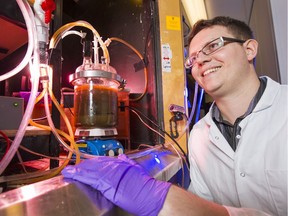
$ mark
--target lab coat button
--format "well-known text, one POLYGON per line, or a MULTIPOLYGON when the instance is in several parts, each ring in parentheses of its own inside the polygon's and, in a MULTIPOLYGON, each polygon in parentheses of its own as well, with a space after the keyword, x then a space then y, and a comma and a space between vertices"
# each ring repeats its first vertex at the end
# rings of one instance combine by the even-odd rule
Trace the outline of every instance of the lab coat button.
POLYGON ((245 173, 241 172, 240 175, 241 177, 245 177, 245 173))
POLYGON ((217 136, 214 137, 216 138, 214 139, 219 140, 219 137, 217 136))
POLYGON ((241 135, 237 134, 239 135, 236 135, 236 138, 239 139, 241 138, 241 135))

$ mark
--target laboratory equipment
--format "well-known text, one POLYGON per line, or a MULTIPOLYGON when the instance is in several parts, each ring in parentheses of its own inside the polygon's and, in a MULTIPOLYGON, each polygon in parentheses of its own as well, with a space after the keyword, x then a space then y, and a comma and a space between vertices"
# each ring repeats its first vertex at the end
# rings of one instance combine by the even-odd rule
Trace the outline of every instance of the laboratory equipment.
POLYGON ((124 80, 117 74, 115 69, 105 62, 103 58, 101 63, 94 63, 92 59, 92 41, 87 40, 83 42, 83 64, 78 67, 75 72, 69 76, 69 81, 74 85, 74 116, 75 136, 79 138, 78 142, 79 150, 90 154, 114 156, 124 152, 124 149, 120 142, 114 139, 117 134, 118 108, 118 90, 124 87, 124 80))

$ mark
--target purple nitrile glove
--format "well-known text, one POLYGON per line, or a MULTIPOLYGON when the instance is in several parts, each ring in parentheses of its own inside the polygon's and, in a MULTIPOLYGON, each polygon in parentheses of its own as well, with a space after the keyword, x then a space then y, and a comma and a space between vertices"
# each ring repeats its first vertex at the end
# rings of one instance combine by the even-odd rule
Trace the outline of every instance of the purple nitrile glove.
POLYGON ((170 183, 157 180, 152 177, 139 165, 134 161, 130 159, 125 155, 118 155, 118 158, 102 156, 92 159, 88 159, 75 166, 68 166, 61 172, 65 178, 71 178, 89 185, 98 190, 108 199, 112 202, 130 213, 137 215, 147 215, 152 216, 158 214, 162 207, 171 184, 170 183))

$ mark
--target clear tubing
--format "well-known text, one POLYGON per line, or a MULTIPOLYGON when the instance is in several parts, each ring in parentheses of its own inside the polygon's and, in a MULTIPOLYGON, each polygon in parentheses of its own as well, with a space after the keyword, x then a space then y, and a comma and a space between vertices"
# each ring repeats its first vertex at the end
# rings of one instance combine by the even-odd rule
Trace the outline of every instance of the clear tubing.
POLYGON ((77 35, 82 38, 82 39, 86 37, 86 33, 81 32, 74 30, 70 30, 72 31, 66 31, 63 35, 62 33, 62 38, 63 40, 66 36, 74 34, 77 35))
MULTIPOLYGON (((63 109, 56 99, 53 93, 51 88, 50 87, 48 88, 49 94, 50 96, 55 106, 56 106, 60 113, 67 127, 70 136, 70 140, 69 138, 72 147, 75 149, 76 159, 76 163, 77 165, 80 161, 80 156, 79 152, 78 147, 75 143, 74 139, 74 135, 72 127, 68 118, 63 109)), ((54 124, 52 127, 52 132, 53 130, 54 124)), ((56 132, 58 136, 59 136, 57 132, 58 131, 53 131, 56 132)), ((49 122, 49 117, 47 116, 49 122)), ((62 140, 60 136, 60 141, 62 140)), ((49 109, 48 110, 49 112, 49 109)))
MULTIPOLYGON (((74 140, 74 136, 72 132, 72 137, 63 131, 56 129, 57 133, 67 139, 76 150, 73 149, 61 139, 62 141, 59 140, 62 145, 70 152, 76 154, 80 154, 81 157, 86 158, 93 158, 98 156, 96 156, 84 153, 79 152, 77 145, 74 140)), ((39 124, 30 119, 29 123, 33 126, 46 130, 50 131, 52 130, 50 126, 44 125, 39 124)), ((47 88, 44 88, 43 90, 38 96, 35 103, 38 103, 44 96, 47 91, 47 88)), ((65 114, 65 112, 63 112, 63 119, 65 115, 66 117, 66 118, 65 123, 67 120, 70 125, 70 123, 67 117, 65 114)), ((55 98, 53 94, 51 93, 53 95, 52 98, 52 102, 57 101, 55 98)), ((56 103, 57 108, 61 106, 56 103)), ((72 131, 72 126, 71 129, 72 131)), ((60 110, 62 110, 61 108, 60 110)))
POLYGON ((64 142, 57 132, 53 122, 51 118, 50 108, 49 107, 48 93, 47 91, 44 95, 44 105, 47 118, 49 125, 53 133, 60 142, 61 140, 61 143, 64 142))
POLYGON ((177 141, 184 135, 189 127, 190 124, 194 115, 197 103, 198 91, 199 87, 197 82, 195 82, 195 88, 193 102, 192 108, 190 113, 189 118, 185 127, 182 132, 176 140, 177 141))
MULTIPOLYGON (((49 84, 52 81, 45 80, 47 81, 42 81, 43 89, 43 90, 36 99, 35 103, 39 102, 44 96, 44 100, 45 110, 48 122, 50 127, 44 127, 44 129, 46 129, 53 132, 53 133, 60 143, 65 147, 71 152, 74 152, 76 155, 76 163, 80 163, 80 156, 79 152, 78 147, 75 143, 74 139, 74 135, 72 127, 65 113, 55 97, 51 88, 49 84), (51 117, 50 108, 49 110, 48 92, 49 94, 51 99, 54 104, 59 111, 65 122, 67 126, 69 132, 69 136, 65 133, 61 133, 66 135, 64 136, 70 141, 71 145, 75 150, 75 151, 68 146, 59 135, 59 130, 56 129, 52 120, 51 117)), ((35 123, 32 125, 39 127, 39 125, 38 125, 31 120, 30 119, 30 123, 35 123)), ((46 67, 46 71, 50 68, 46 67)))
POLYGON ((32 11, 29 5, 26 1, 18 0, 17 1, 17 2, 22 12, 25 17, 25 22, 30 23, 26 26, 30 28, 29 31, 32 32, 35 37, 33 40, 34 54, 33 69, 36 71, 32 71, 35 73, 31 73, 32 88, 29 100, 27 104, 26 109, 19 127, 16 134, 13 142, 9 150, 0 163, 0 175, 1 175, 8 165, 17 151, 25 133, 29 120, 31 117, 32 112, 34 108, 34 105, 38 91, 39 77, 39 67, 40 69, 39 60, 39 50, 38 45, 36 28, 34 20, 34 16, 32 11))
MULTIPOLYGON (((44 105, 47 118, 48 122, 49 125, 51 130, 60 143, 64 146, 68 146, 59 135, 59 133, 57 131, 51 118, 51 115, 49 105, 48 97, 48 93, 47 91, 44 95, 44 105)), ((70 148, 71 151, 69 152, 73 152, 73 149, 70 148)), ((68 140, 72 140, 71 138, 68 140)))
MULTIPOLYGON (((106 60, 106 65, 108 66, 110 62, 109 52, 108 51, 106 46, 103 42, 99 34, 98 33, 91 24, 85 21, 80 20, 75 22, 69 23, 59 28, 53 35, 50 41, 49 45, 49 49, 52 49, 57 47, 57 45, 62 37, 63 33, 64 34, 72 28, 78 26, 84 27, 90 29, 93 33, 94 37, 96 37, 103 51, 104 56, 106 60)), ((95 59, 94 59, 95 61, 97 60, 95 59)))
MULTIPOLYGON (((72 154, 73 153, 69 152, 68 156, 60 167, 57 168, 50 172, 44 173, 44 172, 40 174, 39 173, 35 175, 34 173, 31 173, 31 175, 24 176, 27 178, 38 178, 36 179, 17 179, 22 181, 20 182, 23 183, 28 183, 43 180, 54 176, 60 173, 63 168, 67 165, 72 156, 72 154)), ((48 92, 46 91, 44 95, 44 102, 45 110, 49 124, 50 126, 50 124, 54 126, 53 122, 52 122, 50 114, 48 96, 48 92)), ((55 127, 54 128, 55 130, 55 127)))
MULTIPOLYGON (((41 128, 45 130, 51 131, 51 130, 50 126, 44 125, 39 124, 31 120, 30 119, 30 124, 33 126, 41 128)), ((65 138, 70 142, 74 142, 74 140, 72 140, 70 136, 64 132, 60 130, 57 130, 56 128, 56 130, 59 134, 65 138)), ((64 142, 59 142, 70 152, 76 154, 76 151, 69 146, 69 145, 64 142)), ((99 156, 96 155, 92 155, 80 152, 80 156, 84 158, 94 158, 99 156)), ((75 145, 77 145, 76 143, 75 145)))
MULTIPOLYGON (((52 130, 50 126, 44 125, 39 124, 35 122, 32 120, 29 121, 30 125, 46 130, 50 131, 52 130)), ((68 151, 73 153, 74 151, 69 145, 64 142, 60 142, 68 151)), ((65 133, 61 133, 61 131, 59 131, 56 129, 58 133, 64 137, 69 141, 70 137, 69 135, 65 133)))
MULTIPOLYGON (((99 62, 99 56, 98 45, 98 41, 96 36, 94 35, 93 43, 94 55, 94 65, 97 65, 99 62)), ((106 44, 105 47, 107 48, 106 44)))
MULTIPOLYGON (((44 125, 43 125, 36 123, 35 123, 31 118, 29 122, 30 124, 30 125, 46 130, 50 131, 52 130, 50 126, 44 125)), ((36 99, 35 104, 36 104, 43 98, 46 93, 47 95, 47 83, 45 83, 42 91, 38 96, 36 99)), ((69 141, 72 143, 74 138, 72 138, 67 134, 63 132, 64 133, 61 133, 62 131, 56 129, 57 133, 58 133, 64 137, 69 141)), ((73 152, 75 151, 67 144, 63 141, 62 143, 59 139, 60 142, 68 151, 73 152)), ((50 111, 49 109, 49 114, 47 115, 51 116, 50 111)))
MULTIPOLYGON (((39 124, 34 122, 35 121, 30 120, 30 124, 33 126, 41 128, 45 130, 51 131, 52 130, 50 126, 44 125, 39 124)), ((74 143, 74 141, 69 135, 64 132, 60 130, 56 129, 57 133, 59 134, 68 140, 69 142, 74 143)), ((67 144, 63 141, 61 142, 60 142, 68 151, 72 153, 77 154, 77 152, 73 149, 67 144)), ((78 151, 78 154, 79 153, 81 157, 86 158, 94 158, 99 156, 97 156, 84 153, 82 153, 78 151)), ((73 144, 76 145, 78 144, 73 144)))
POLYGON ((32 24, 33 26, 33 24, 31 20, 32 18, 30 20, 31 15, 30 13, 26 11, 23 1, 17 0, 17 2, 19 6, 24 17, 24 19, 26 23, 28 35, 28 47, 25 55, 19 65, 18 65, 12 70, 0 76, 0 82, 9 78, 15 75, 21 71, 28 63, 32 55, 33 50, 34 36, 32 24))

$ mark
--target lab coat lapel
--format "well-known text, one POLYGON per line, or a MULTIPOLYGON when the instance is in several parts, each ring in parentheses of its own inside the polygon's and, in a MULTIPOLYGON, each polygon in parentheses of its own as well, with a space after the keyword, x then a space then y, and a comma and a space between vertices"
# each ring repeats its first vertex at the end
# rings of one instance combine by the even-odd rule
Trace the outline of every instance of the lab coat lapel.
POLYGON ((225 138, 220 131, 216 125, 213 121, 210 115, 206 115, 205 119, 207 124, 210 126, 209 129, 209 136, 210 142, 218 148, 229 157, 232 159, 234 159, 235 152, 233 150, 225 138))

